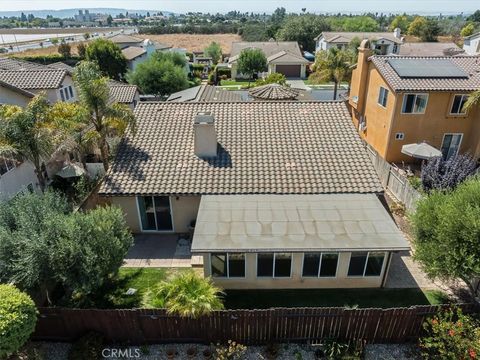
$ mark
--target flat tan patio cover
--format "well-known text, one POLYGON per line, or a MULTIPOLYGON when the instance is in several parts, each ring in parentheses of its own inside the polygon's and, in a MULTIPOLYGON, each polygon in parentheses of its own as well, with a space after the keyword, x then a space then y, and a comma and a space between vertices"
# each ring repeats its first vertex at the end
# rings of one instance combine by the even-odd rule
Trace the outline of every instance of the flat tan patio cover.
POLYGON ((192 252, 202 253, 223 251, 238 252, 260 252, 285 251, 298 252, 321 251, 366 251, 409 250, 409 245, 396 225, 375 194, 321 194, 319 195, 214 195, 202 196, 192 244, 192 252))

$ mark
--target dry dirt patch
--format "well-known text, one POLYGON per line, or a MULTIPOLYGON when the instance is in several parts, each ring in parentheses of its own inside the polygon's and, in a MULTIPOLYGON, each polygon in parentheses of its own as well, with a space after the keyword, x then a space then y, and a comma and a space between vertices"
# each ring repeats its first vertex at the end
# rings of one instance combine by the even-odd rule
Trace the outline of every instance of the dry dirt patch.
POLYGON ((231 48, 231 43, 235 41, 241 41, 241 37, 236 34, 169 34, 157 35, 144 34, 140 35, 135 35, 145 38, 177 48, 185 48, 188 52, 197 51, 203 51, 213 40, 221 45, 224 54, 229 53, 231 48))

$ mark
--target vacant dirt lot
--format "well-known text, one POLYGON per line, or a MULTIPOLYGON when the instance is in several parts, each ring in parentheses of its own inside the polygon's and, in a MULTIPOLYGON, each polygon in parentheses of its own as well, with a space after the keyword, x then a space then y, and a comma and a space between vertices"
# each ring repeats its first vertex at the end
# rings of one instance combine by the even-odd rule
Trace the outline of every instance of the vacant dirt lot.
MULTIPOLYGON (((46 56, 54 54, 58 54, 58 46, 52 46, 48 47, 35 49, 30 49, 20 52, 13 54, 18 57, 40 56, 46 56)), ((73 42, 68 44, 71 46, 71 54, 74 55, 78 55, 77 51, 77 47, 79 43, 80 42, 73 42)))
POLYGON ((185 48, 188 52, 197 51, 203 51, 213 40, 221 45, 224 54, 229 53, 231 48, 231 43, 235 41, 241 41, 241 36, 234 34, 175 34, 153 35, 143 34, 138 36, 179 48, 185 48))

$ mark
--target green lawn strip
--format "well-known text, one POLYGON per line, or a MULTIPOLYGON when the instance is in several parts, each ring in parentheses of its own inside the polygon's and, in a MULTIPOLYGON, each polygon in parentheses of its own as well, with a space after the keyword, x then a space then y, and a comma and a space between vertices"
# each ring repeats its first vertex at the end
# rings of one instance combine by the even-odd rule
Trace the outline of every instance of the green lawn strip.
POLYGON ((342 307, 346 306, 350 307, 357 306, 361 308, 372 307, 386 308, 395 307, 406 307, 416 305, 425 305, 445 303, 448 299, 443 293, 435 291, 426 291, 424 292, 420 289, 297 289, 293 290, 226 290, 225 307, 231 309, 243 308, 248 309, 278 307, 342 307))
MULTIPOLYGON (((248 85, 248 80, 221 80, 220 86, 228 86, 235 85, 239 86, 248 85)), ((252 80, 251 83, 252 83, 256 82, 252 80)))
POLYGON ((132 308, 141 307, 143 302, 143 294, 160 281, 165 280, 176 272, 186 270, 183 268, 120 268, 118 276, 113 279, 92 297, 92 306, 99 308, 132 308), (132 295, 125 294, 130 289, 137 289, 136 293, 132 295))

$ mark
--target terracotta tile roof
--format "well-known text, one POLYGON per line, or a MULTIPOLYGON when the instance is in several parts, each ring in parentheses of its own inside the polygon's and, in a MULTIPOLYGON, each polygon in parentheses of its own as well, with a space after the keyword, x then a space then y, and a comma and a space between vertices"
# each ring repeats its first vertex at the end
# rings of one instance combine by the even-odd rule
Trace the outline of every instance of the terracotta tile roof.
POLYGON ((303 63, 307 64, 310 63, 309 61, 302 56, 298 54, 292 53, 283 50, 279 52, 268 57, 267 60, 268 63, 273 63, 277 64, 288 63, 288 64, 293 63, 303 63))
POLYGON ((136 58, 141 56, 146 53, 146 50, 140 47, 130 46, 129 46, 121 51, 127 60, 132 60, 136 58))
POLYGON ((269 62, 281 57, 288 56, 289 60, 293 60, 296 62, 303 62, 308 63, 307 59, 304 59, 301 51, 299 46, 297 42, 285 42, 270 41, 266 42, 233 42, 230 54, 229 63, 233 63, 237 61, 240 54, 242 50, 249 48, 261 49, 267 58, 271 58, 269 62))
POLYGON ((447 56, 460 55, 466 52, 454 43, 428 42, 420 42, 418 43, 406 43, 401 46, 399 52, 399 56, 447 56))
POLYGON ((298 91, 287 86, 283 86, 279 84, 268 84, 262 86, 256 87, 249 90, 249 95, 255 99, 268 100, 293 100, 297 98, 299 94, 298 91))
POLYGON ((46 68, 41 69, 21 70, 0 71, 0 79, 13 85, 20 88, 29 90, 34 89, 55 89, 60 87, 64 79, 67 74, 66 70, 46 68))
POLYGON ((108 38, 108 40, 118 44, 119 43, 140 43, 144 41, 144 39, 128 35, 124 34, 118 34, 108 38))
POLYGON ((49 65, 48 66, 48 67, 56 69, 61 69, 65 70, 71 75, 72 75, 74 71, 74 67, 73 67, 62 62, 56 62, 49 65))
POLYGON ((355 38, 357 38, 361 40, 368 39, 371 41, 375 41, 380 39, 384 39, 388 40, 397 44, 401 44, 403 43, 402 39, 394 36, 393 32, 323 32, 314 39, 317 40, 322 37, 324 38, 326 42, 335 43, 348 43, 355 38))
POLYGON ((372 56, 370 59, 391 88, 395 91, 474 91, 480 89, 480 56, 465 56, 443 57, 418 57, 396 56, 372 56), (403 59, 412 59, 416 60, 423 59, 432 60, 445 59, 450 61, 467 75, 467 77, 461 78, 442 77, 420 78, 403 78, 399 76, 392 66, 388 62, 391 58, 397 61, 403 59))
POLYGON ((36 95, 28 91, 17 87, 7 82, 0 80, 0 87, 4 87, 27 97, 32 98, 36 95))
POLYGON ((208 85, 201 85, 197 86, 171 94, 167 100, 167 102, 235 102, 242 101, 242 97, 235 93, 219 87, 208 85))
POLYGON ((110 101, 115 102, 128 104, 132 103, 135 99, 136 94, 138 93, 138 89, 136 85, 131 85, 112 81, 108 83, 110 91, 110 101))
POLYGON ((10 58, 0 58, 0 70, 26 70, 39 69, 43 69, 48 68, 44 65, 43 65, 18 59, 10 58))
POLYGON ((307 102, 157 103, 139 103, 135 111, 138 126, 135 136, 128 134, 119 147, 117 156, 100 189, 100 193, 106 195, 161 194, 305 194, 328 193, 379 193, 383 191, 372 164, 352 123, 348 110, 343 102, 307 102), (210 111, 214 116, 219 148, 217 158, 203 159, 194 155, 194 118, 199 111, 210 111))

